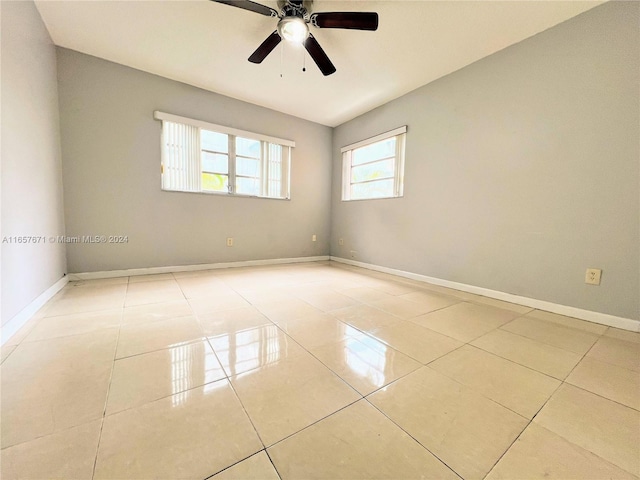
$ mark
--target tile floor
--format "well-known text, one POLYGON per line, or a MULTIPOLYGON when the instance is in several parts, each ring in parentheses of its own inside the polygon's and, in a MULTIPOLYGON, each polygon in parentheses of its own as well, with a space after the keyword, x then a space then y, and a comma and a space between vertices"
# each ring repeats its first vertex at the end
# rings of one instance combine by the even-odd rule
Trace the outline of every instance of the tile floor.
POLYGON ((70 283, 2 348, 1 385, 1 475, 3 479, 192 479, 424 478, 443 479, 574 479, 638 478, 640 471, 640 335, 474 295, 329 262, 153 275, 70 283))

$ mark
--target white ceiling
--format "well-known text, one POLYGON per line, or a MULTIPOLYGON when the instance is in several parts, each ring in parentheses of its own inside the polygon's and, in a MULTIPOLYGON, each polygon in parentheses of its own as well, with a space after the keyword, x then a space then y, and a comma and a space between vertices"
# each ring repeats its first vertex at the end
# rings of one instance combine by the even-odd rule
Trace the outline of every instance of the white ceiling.
MULTIPOLYGON (((312 28, 312 32, 338 69, 334 75, 324 77, 306 54, 307 72, 302 72, 304 49, 282 42, 261 65, 250 64, 246 59, 275 28, 277 19, 206 0, 192 1, 56 1, 38 0, 36 4, 55 44, 125 65, 330 126, 338 125, 410 91, 568 19, 603 2, 546 0, 540 1, 422 1, 418 0, 354 1, 315 0, 314 11, 375 11, 379 12, 380 26, 376 32, 312 28)), ((263 1, 265 5, 276 7, 276 1, 263 1)))

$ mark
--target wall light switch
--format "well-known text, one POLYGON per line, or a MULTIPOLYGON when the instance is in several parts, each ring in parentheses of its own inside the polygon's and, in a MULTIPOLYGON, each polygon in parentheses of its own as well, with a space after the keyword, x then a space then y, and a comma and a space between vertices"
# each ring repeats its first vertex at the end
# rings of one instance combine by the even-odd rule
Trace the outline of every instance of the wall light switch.
POLYGON ((598 269, 587 269, 586 271, 585 282, 586 284, 595 285, 600 285, 601 276, 602 270, 598 269))
POLYGON ((339 245, 342 246, 344 245, 344 240, 345 239, 341 238, 339 240, 339 245))
POLYGON ((317 241, 317 237, 314 233, 314 235, 312 235, 312 241, 315 242, 317 241))

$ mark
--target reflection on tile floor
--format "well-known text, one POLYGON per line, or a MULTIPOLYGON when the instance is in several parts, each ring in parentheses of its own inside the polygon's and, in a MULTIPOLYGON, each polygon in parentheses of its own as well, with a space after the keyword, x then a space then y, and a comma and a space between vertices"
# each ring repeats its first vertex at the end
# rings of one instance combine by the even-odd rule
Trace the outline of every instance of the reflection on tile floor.
POLYGON ((311 263, 152 275, 70 283, 1 349, 1 478, 6 479, 38 478, 111 479, 158 478, 300 479, 313 478, 463 478, 467 479, 552 478, 638 478, 640 472, 640 335, 475 295, 330 262, 311 263))

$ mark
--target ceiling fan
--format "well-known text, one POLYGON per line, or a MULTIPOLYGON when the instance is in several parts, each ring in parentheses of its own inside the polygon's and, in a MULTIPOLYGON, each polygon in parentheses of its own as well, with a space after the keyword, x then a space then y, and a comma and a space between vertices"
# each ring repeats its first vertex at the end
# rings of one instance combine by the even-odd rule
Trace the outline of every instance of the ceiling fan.
POLYGON ((267 16, 279 18, 277 28, 253 53, 248 60, 253 63, 259 64, 272 52, 282 39, 303 44, 308 53, 325 76, 330 75, 337 70, 315 38, 309 31, 309 24, 318 28, 331 28, 365 30, 375 31, 378 27, 378 14, 371 12, 327 12, 311 13, 313 0, 278 0, 279 11, 267 6, 248 0, 211 0, 213 1, 244 9, 267 16))

